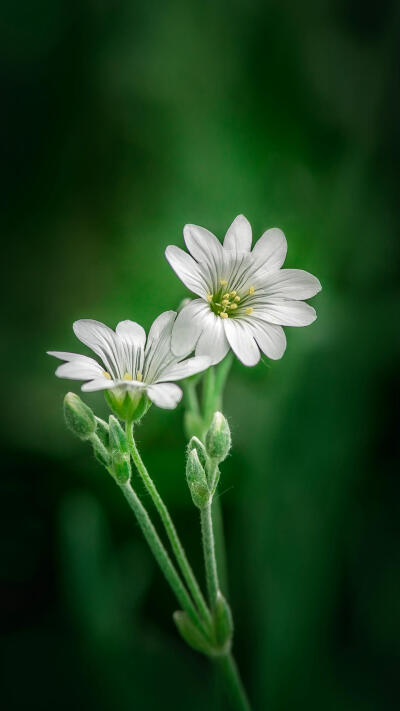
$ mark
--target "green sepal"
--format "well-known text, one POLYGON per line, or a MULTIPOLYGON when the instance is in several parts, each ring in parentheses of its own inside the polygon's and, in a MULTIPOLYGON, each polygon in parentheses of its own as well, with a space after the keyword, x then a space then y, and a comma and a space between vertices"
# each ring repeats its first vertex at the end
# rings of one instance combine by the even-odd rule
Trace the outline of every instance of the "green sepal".
POLYGON ((192 449, 196 449, 201 466, 202 466, 205 470, 208 462, 208 456, 204 445, 197 436, 192 436, 188 444, 188 455, 192 449))
POLYGON ((113 415, 109 415, 109 443, 111 450, 117 450, 124 453, 128 453, 129 451, 128 443, 125 431, 121 426, 117 419, 113 415))
POLYGON ((65 395, 63 406, 64 416, 67 427, 77 436, 81 439, 84 440, 90 439, 96 430, 96 421, 93 411, 74 393, 70 392, 65 395))
POLYGON ((177 628, 181 636, 186 643, 195 650, 209 656, 214 656, 214 650, 212 646, 187 616, 186 612, 180 611, 173 612, 173 618, 177 628))
POLYGON ((210 494, 206 474, 200 462, 197 450, 196 448, 189 450, 186 466, 186 478, 194 505, 201 509, 209 502, 210 494))
POLYGON ((211 458, 215 459, 217 462, 221 462, 228 456, 231 446, 231 435, 229 426, 227 420, 221 412, 215 412, 210 426, 206 434, 206 438, 205 439, 207 452, 211 458))
POLYGON ((105 390, 105 398, 107 403, 114 414, 123 421, 135 422, 141 419, 151 406, 151 402, 143 390, 122 387, 109 390, 105 390))
POLYGON ((231 645, 234 626, 233 625, 233 620, 231 611, 228 603, 220 591, 217 592, 217 600, 214 609, 214 624, 215 636, 218 647, 226 649, 229 651, 231 645))
POLYGON ((130 480, 131 474, 130 455, 120 451, 114 450, 111 456, 111 470, 116 482, 120 485, 126 484, 130 480))

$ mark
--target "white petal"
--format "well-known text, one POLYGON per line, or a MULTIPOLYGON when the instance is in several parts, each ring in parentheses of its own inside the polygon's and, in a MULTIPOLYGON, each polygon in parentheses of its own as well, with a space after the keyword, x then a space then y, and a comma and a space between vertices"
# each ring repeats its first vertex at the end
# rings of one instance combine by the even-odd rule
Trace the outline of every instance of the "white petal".
POLYGON ((287 251, 287 243, 284 233, 278 228, 272 228, 263 233, 263 234, 256 243, 251 253, 253 257, 255 266, 269 272, 273 272, 279 270, 285 260, 287 251))
POLYGON ((124 342, 137 348, 144 348, 146 340, 146 334, 142 326, 135 322, 128 320, 123 321, 119 322, 116 328, 116 333, 124 342))
POLYGON ((184 227, 183 233, 186 245, 192 256, 199 262, 205 262, 213 265, 220 262, 223 258, 223 248, 216 236, 206 229, 199 226, 189 224, 184 227))
POLYGON ((238 215, 229 228, 226 234, 223 245, 225 249, 231 250, 237 253, 240 252, 249 252, 251 248, 252 238, 252 230, 249 221, 242 215, 238 215))
POLYGON ((164 333, 168 332, 169 335, 171 335, 172 329, 176 315, 176 312, 172 310, 161 313, 161 314, 155 319, 150 329, 147 340, 147 346, 150 346, 153 341, 158 341, 164 333))
POLYGON ((277 272, 267 276, 263 286, 268 297, 288 299, 301 300, 311 298, 321 290, 321 285, 318 279, 307 271, 296 269, 282 269, 277 272))
MULTIPOLYGON (((71 361, 77 358, 87 358, 87 356, 82 356, 84 355, 69 352, 51 351, 47 351, 47 354, 55 357, 65 361, 71 361)), ((94 359, 89 358, 87 359, 96 362, 92 360, 94 359)))
POLYGON ((95 379, 83 384, 81 388, 82 391, 86 392, 99 391, 99 390, 112 389, 118 387, 118 383, 108 379, 104 378, 99 378, 95 379))
POLYGON ((287 326, 291 326, 300 327, 310 325, 317 318, 315 309, 305 302, 299 301, 277 301, 274 303, 272 301, 261 306, 255 305, 254 310, 255 316, 272 323, 287 326))
POLYGON ((254 366, 260 361, 260 351, 253 337, 251 330, 246 322, 238 319, 229 318, 224 320, 224 327, 227 339, 231 347, 235 354, 244 365, 249 366, 254 366))
POLYGON ((225 333, 222 319, 209 311, 204 322, 204 328, 196 347, 196 356, 201 356, 205 355, 210 357, 211 365, 219 363, 225 356, 229 349, 229 345, 225 333))
POLYGON ((197 356, 174 364, 166 368, 158 378, 158 382, 174 381, 189 377, 204 370, 210 366, 210 358, 207 356, 197 356))
POLYGON ((153 403, 159 407, 166 409, 174 409, 182 398, 182 391, 178 386, 173 383, 161 383, 148 386, 146 391, 148 396, 153 403))
POLYGON ((121 377, 125 374, 121 372, 122 366, 122 357, 120 343, 114 331, 102 323, 91 319, 84 319, 76 321, 73 325, 73 329, 75 334, 81 341, 95 352, 103 361, 107 369, 114 378, 121 377))
POLYGON ((104 369, 97 363, 93 359, 82 356, 62 364, 58 367, 55 373, 57 377, 78 380, 89 380, 100 377, 104 377, 104 369))
POLYGON ((210 311, 209 305, 202 300, 196 299, 187 304, 179 313, 174 324, 172 332, 171 348, 174 354, 178 357, 182 357, 187 355, 193 351, 203 329, 205 325, 205 321, 210 311))
POLYGON ((197 295, 205 297, 207 293, 207 289, 206 287, 198 265, 193 258, 177 246, 171 245, 166 248, 165 255, 168 262, 179 278, 188 289, 192 291, 197 295))
POLYGON ((282 357, 286 348, 286 336, 281 326, 272 324, 253 317, 248 317, 246 320, 259 347, 270 359, 276 360, 282 357))

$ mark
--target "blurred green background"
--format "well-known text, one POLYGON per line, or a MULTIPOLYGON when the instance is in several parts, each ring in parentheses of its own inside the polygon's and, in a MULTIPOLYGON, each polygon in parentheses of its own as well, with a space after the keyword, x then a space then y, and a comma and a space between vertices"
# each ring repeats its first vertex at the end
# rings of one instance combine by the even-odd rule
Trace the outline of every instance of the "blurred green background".
MULTIPOLYGON (((236 622, 235 651, 256 710, 331 709, 378 711, 398 708, 399 614, 399 490, 395 406, 399 391, 398 189, 400 146, 398 76, 399 8, 393 0, 377 3, 345 0, 201 2, 108 0, 4 2, 1 7, 3 158, 2 199, 3 245, 2 429, 1 528, 2 641, 1 688, 4 709, 89 709, 116 711, 168 708, 179 710, 228 709, 206 660, 183 646, 170 619, 176 605, 114 483, 64 427, 61 406, 67 388, 79 392, 79 384, 56 379, 46 349, 81 350, 70 328, 74 319, 91 317, 111 325, 129 317, 148 327, 159 312, 176 306, 187 294, 162 255, 168 243, 183 246, 182 227, 187 222, 203 225, 221 237, 238 212, 249 217, 255 238, 272 225, 282 227, 289 241, 287 266, 305 268, 320 277, 324 291, 313 300, 319 319, 309 328, 287 329, 288 347, 284 359, 247 369, 236 362, 226 391, 225 410, 233 431, 234 452, 223 468, 220 490, 226 529, 230 597, 236 622)), ((202 575, 198 520, 185 484, 182 408, 172 413, 152 408, 138 434, 142 454, 170 508, 197 572, 202 575)), ((101 393, 85 397, 98 414, 107 413, 101 393)))

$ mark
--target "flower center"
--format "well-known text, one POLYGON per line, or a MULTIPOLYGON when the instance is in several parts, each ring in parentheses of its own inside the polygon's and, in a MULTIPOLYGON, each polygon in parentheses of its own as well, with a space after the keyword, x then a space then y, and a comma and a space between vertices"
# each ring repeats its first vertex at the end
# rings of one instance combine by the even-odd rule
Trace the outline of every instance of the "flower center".
POLYGON ((227 288, 227 281, 221 278, 220 283, 220 289, 213 294, 208 294, 207 297, 211 310, 218 316, 224 319, 227 318, 232 317, 238 314, 238 308, 240 308, 239 313, 244 313, 248 315, 252 313, 253 309, 249 307, 242 309, 248 297, 254 294, 254 288, 252 285, 245 294, 241 296, 238 294, 236 290, 229 291, 227 288))

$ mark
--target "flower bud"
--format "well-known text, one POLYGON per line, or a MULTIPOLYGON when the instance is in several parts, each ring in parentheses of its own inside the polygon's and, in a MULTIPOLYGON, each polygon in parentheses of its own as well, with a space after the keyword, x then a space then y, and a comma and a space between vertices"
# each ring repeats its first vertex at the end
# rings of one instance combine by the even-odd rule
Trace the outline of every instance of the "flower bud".
POLYGON ((202 509, 209 501, 210 497, 210 493, 205 472, 200 462, 197 449, 191 449, 188 455, 186 467, 186 475, 187 481, 193 502, 198 508, 202 509))
POLYGON ((95 416, 96 424, 96 433, 103 445, 107 448, 109 447, 109 427, 107 423, 99 417, 95 416))
POLYGON ((111 450, 115 450, 120 451, 124 453, 128 453, 128 444, 127 440, 126 435, 123 429, 116 418, 112 414, 109 417, 109 442, 111 450))
POLYGON ((221 463, 227 456, 231 447, 231 438, 230 429, 227 420, 221 412, 215 412, 213 419, 206 435, 206 448, 210 457, 221 463))
POLYGON ((196 449, 201 466, 205 469, 207 464, 207 459, 208 459, 206 450, 204 444, 194 435, 190 440, 188 444, 188 455, 192 449, 196 449))
POLYGON ((114 450, 111 456, 111 462, 112 472, 115 479, 117 483, 121 485, 126 484, 130 480, 131 472, 130 458, 129 454, 120 451, 114 450))
POLYGON ((83 440, 89 439, 94 433, 96 429, 96 422, 94 414, 90 408, 74 393, 70 392, 65 395, 63 407, 65 420, 67 427, 77 436, 83 440))

